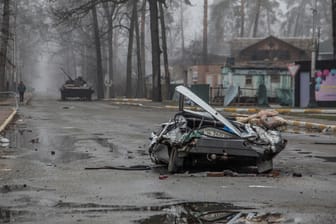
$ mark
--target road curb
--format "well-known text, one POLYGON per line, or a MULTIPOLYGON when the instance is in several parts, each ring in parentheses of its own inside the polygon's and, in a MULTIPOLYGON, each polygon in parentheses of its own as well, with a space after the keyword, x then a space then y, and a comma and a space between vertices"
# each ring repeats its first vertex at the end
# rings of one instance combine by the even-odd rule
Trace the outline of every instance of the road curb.
MULTIPOLYGON (((281 114, 292 113, 316 114, 336 114, 336 109, 307 109, 285 108, 248 108, 220 107, 213 107, 218 111, 234 113, 244 112, 245 113, 257 113, 263 110, 272 110, 276 111, 281 114)), ((136 99, 133 100, 129 99, 123 99, 121 100, 108 100, 110 101, 114 104, 123 105, 130 105, 146 107, 153 107, 145 104, 151 101, 143 101, 136 99)), ((170 105, 163 105, 161 106, 155 106, 155 108, 177 109, 178 109, 178 106, 170 105)), ((198 110, 198 107, 194 106, 188 106, 184 108, 198 110)))
POLYGON ((151 102, 153 101, 148 99, 142 98, 110 98, 106 99, 102 99, 105 101, 118 102, 151 102))
POLYGON ((316 114, 336 114, 336 109, 305 109, 285 108, 231 108, 227 107, 229 108, 215 108, 219 111, 229 112, 236 113, 242 112, 249 113, 257 113, 261 111, 262 110, 273 110, 279 112, 280 114, 293 113, 297 113, 316 114))
POLYGON ((292 120, 286 120, 286 124, 290 126, 298 127, 302 128, 313 129, 319 129, 320 131, 327 132, 332 132, 336 133, 336 125, 328 125, 317 123, 308 122, 292 120))
POLYGON ((15 110, 14 108, 13 111, 1 125, 0 128, 0 132, 2 132, 8 125, 13 119, 17 112, 16 108, 15 110))
POLYGON ((112 102, 112 104, 117 105, 124 105, 135 106, 144 107, 144 105, 140 103, 136 103, 126 102, 112 102))

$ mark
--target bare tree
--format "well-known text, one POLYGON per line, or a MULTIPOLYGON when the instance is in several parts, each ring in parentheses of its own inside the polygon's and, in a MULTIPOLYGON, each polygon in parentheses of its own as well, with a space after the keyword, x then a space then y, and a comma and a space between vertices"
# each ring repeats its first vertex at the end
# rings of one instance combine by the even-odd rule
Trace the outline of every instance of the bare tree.
POLYGON ((132 65, 133 59, 132 61, 133 53, 132 55, 133 51, 134 33, 135 25, 137 6, 137 1, 133 1, 132 8, 132 14, 130 22, 129 35, 128 46, 127 59, 126 78, 126 91, 125 95, 129 98, 132 97, 132 65))
POLYGON ((9 39, 10 19, 10 0, 3 0, 3 11, 2 22, 1 35, 0 54, 0 91, 2 91, 6 90, 6 71, 7 55, 7 51, 9 39))
POLYGON ((166 31, 165 22, 165 17, 164 13, 163 6, 164 3, 160 2, 159 4, 160 14, 161 31, 162 45, 163 55, 164 63, 165 79, 166 95, 166 99, 169 99, 170 95, 170 76, 168 60, 167 45, 166 31))
POLYGON ((255 16, 254 21, 253 32, 252 36, 255 37, 257 36, 259 22, 259 18, 261 6, 261 0, 257 0, 256 6, 255 9, 255 16))
POLYGON ((107 97, 113 97, 115 96, 114 89, 114 79, 113 72, 114 74, 113 57, 113 19, 112 17, 115 9, 115 5, 112 3, 113 4, 113 8, 111 10, 110 4, 112 4, 108 2, 104 2, 103 4, 105 15, 107 19, 108 29, 107 46, 108 44, 108 76, 112 84, 110 88, 110 96, 107 97))
POLYGON ((136 92, 136 96, 139 97, 143 97, 144 95, 144 86, 143 81, 144 83, 143 74, 141 55, 141 46, 140 39, 139 20, 137 11, 139 11, 136 8, 135 13, 135 17, 134 15, 135 22, 134 20, 135 26, 136 42, 136 46, 137 64, 137 68, 138 76, 136 92))
POLYGON ((140 42, 141 60, 142 78, 142 84, 139 84, 143 86, 139 88, 141 88, 143 89, 144 97, 146 94, 146 85, 145 81, 146 69, 146 61, 145 42, 145 34, 146 16, 146 6, 147 0, 143 0, 143 4, 141 10, 141 18, 140 37, 140 42))
POLYGON ((104 98, 104 94, 103 77, 102 58, 101 48, 101 44, 99 30, 99 26, 98 22, 96 6, 93 6, 92 9, 92 14, 93 22, 95 46, 96 50, 97 76, 97 95, 98 99, 100 99, 104 98))
POLYGON ((159 33, 158 12, 157 0, 147 0, 149 1, 150 13, 150 28, 151 32, 152 54, 152 70, 153 74, 152 93, 152 97, 153 101, 157 102, 161 102, 162 100, 161 87, 161 83, 160 62, 160 52, 161 54, 160 46, 159 33))
POLYGON ((240 37, 244 37, 244 33, 245 19, 245 0, 241 0, 240 3, 241 1, 240 16, 240 37))
POLYGON ((182 60, 184 64, 185 61, 185 46, 184 29, 184 17, 183 15, 184 11, 184 7, 183 0, 181 0, 180 5, 180 18, 181 34, 181 44, 182 56, 182 60))

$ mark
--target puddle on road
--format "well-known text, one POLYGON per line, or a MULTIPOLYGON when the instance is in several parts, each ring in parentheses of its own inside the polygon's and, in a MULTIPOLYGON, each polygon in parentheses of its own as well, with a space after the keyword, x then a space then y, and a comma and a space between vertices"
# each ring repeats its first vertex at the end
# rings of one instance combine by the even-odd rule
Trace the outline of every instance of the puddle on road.
MULTIPOLYGON (((83 203, 59 202, 54 206, 58 209, 54 214, 64 215, 65 214, 79 214, 86 217, 100 217, 100 216, 110 212, 139 212, 141 217, 148 212, 150 216, 139 220, 134 220, 134 223, 142 224, 173 223, 185 224, 192 223, 201 223, 203 224, 218 223, 283 223, 284 219, 282 215, 278 213, 266 213, 260 214, 249 211, 254 208, 239 207, 229 203, 205 202, 185 202, 172 204, 145 206, 131 206, 109 205, 90 203, 83 203)), ((21 220, 27 221, 28 219, 32 219, 38 215, 27 211, 10 208, 0 207, 0 223, 10 223, 14 221, 17 222, 21 220)))
POLYGON ((72 209, 71 213, 87 214, 87 216, 92 216, 94 212, 96 217, 98 217, 97 213, 118 212, 149 212, 153 214, 147 218, 133 221, 139 224, 155 224, 159 223, 166 224, 174 223, 185 224, 193 223, 197 224, 224 223, 230 223, 234 224, 241 223, 282 223, 285 221, 281 213, 265 213, 259 214, 256 212, 248 212, 253 208, 239 207, 229 203, 205 202, 186 202, 154 206, 145 206, 141 207, 133 206, 103 205, 92 203, 87 204, 65 203, 62 202, 57 205, 58 208, 63 208, 72 209))
POLYGON ((207 202, 195 202, 189 203, 183 203, 172 205, 162 210, 165 213, 161 214, 157 214, 141 220, 137 221, 137 223, 142 224, 167 223, 179 223, 183 224, 192 223, 212 223, 220 221, 228 221, 233 218, 238 214, 240 214, 239 210, 241 210, 241 208, 236 207, 231 204, 226 204, 207 202))
POLYGON ((161 200, 165 200, 174 199, 171 196, 164 192, 153 192, 149 193, 145 193, 144 195, 148 196, 148 197, 161 200))
MULTIPOLYGON (((44 191, 49 191, 48 189, 44 188, 42 188, 30 186, 26 184, 13 184, 11 185, 8 184, 0 186, 0 193, 5 194, 11 193, 14 192, 21 192, 26 191, 24 192, 33 191, 37 191, 35 192, 44 191)), ((16 200, 19 201, 19 199, 16 200)))
POLYGON ((26 217, 27 216, 33 216, 28 214, 31 214, 27 211, 19 210, 15 210, 10 208, 0 207, 0 223, 11 223, 15 221, 15 222, 19 223, 20 220, 28 221, 26 217), (24 217, 26 218, 23 218, 24 217))
MULTIPOLYGON (((266 214, 260 215, 253 212, 248 213, 248 212, 243 213, 242 211, 247 211, 252 208, 239 207, 229 203, 207 202, 186 202, 171 204, 148 206, 131 206, 109 205, 103 205, 92 203, 88 203, 84 204, 67 202, 59 202, 56 206, 57 208, 64 209, 71 213, 76 213, 92 215, 94 213, 121 212, 148 212, 156 214, 147 218, 135 221, 135 223, 144 224, 169 223, 226 223, 234 219, 239 220, 246 220, 255 221, 259 220, 264 221, 268 221, 272 219, 275 224, 281 218, 281 214, 266 214)), ((154 196, 161 196, 161 192, 155 192, 154 196)), ((237 223, 236 221, 231 223, 237 223)))
POLYGON ((1 187, 0 188, 0 193, 7 193, 15 191, 21 191, 28 190, 28 186, 25 184, 21 185, 4 185, 1 187))
POLYGON ((113 142, 112 144, 111 139, 107 138, 100 138, 100 137, 92 140, 96 141, 96 142, 100 145, 103 147, 109 148, 111 152, 115 151, 117 148, 117 147, 113 142))
POLYGON ((174 208, 181 207, 191 210, 200 212, 204 210, 228 210, 226 209, 234 210, 238 210, 251 209, 249 208, 235 206, 229 203, 207 202, 184 202, 173 204, 158 205, 146 206, 133 206, 111 205, 91 203, 84 203, 64 202, 60 202, 55 205, 56 208, 73 209, 74 211, 77 209, 82 209, 79 211, 83 212, 85 207, 87 212, 93 211, 90 209, 94 209, 94 211, 98 211, 99 207, 103 213, 107 210, 119 212, 124 211, 154 211, 154 212, 161 211, 167 211, 174 208))
POLYGON ((321 145, 336 145, 336 142, 314 142, 314 144, 321 145))
POLYGON ((18 153, 24 153, 25 158, 42 161, 48 163, 53 163, 57 162, 68 163, 79 160, 89 159, 93 157, 90 153, 86 152, 79 152, 75 151, 76 148, 75 143, 79 141, 75 136, 67 135, 56 135, 46 129, 42 129, 37 132, 26 128, 23 128, 19 125, 12 125, 6 132, 4 136, 10 140, 10 145, 7 149, 8 153, 5 153, 5 155, 9 154, 18 153))
POLYGON ((322 162, 328 162, 335 163, 336 161, 336 157, 332 157, 322 156, 313 156, 316 158, 325 160, 322 162))
POLYGON ((116 152, 118 149, 117 145, 113 143, 112 142, 113 139, 111 138, 107 138, 99 137, 98 136, 94 134, 94 135, 98 137, 94 137, 84 138, 77 139, 77 142, 84 141, 86 142, 91 141, 95 142, 101 146, 102 147, 111 149, 110 150, 110 152, 116 152))
POLYGON ((301 151, 297 153, 300 154, 304 154, 305 155, 312 154, 312 152, 301 151))
POLYGON ((185 224, 191 224, 189 223, 198 224, 217 224, 221 223, 240 224, 252 224, 250 223, 259 224, 270 223, 277 224, 284 223, 284 219, 283 219, 281 214, 277 213, 269 213, 260 215, 256 213, 243 213, 231 211, 211 211, 203 213, 185 213, 185 215, 179 216, 174 215, 176 214, 172 214, 154 215, 149 218, 138 221, 135 223, 142 224, 155 224, 159 223, 168 224, 174 223, 185 224))
POLYGON ((78 160, 83 160, 92 158, 94 157, 87 153, 73 152, 63 152, 62 151, 61 156, 57 157, 57 159, 55 159, 64 163, 69 163, 78 160))

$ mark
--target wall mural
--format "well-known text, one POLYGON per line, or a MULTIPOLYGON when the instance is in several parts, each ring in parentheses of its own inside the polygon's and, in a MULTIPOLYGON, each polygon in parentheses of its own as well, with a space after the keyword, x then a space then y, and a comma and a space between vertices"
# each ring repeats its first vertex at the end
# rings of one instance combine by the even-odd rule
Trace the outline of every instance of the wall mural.
POLYGON ((317 70, 315 74, 315 88, 316 100, 319 101, 336 101, 336 68, 332 68, 334 69, 329 69, 317 70))

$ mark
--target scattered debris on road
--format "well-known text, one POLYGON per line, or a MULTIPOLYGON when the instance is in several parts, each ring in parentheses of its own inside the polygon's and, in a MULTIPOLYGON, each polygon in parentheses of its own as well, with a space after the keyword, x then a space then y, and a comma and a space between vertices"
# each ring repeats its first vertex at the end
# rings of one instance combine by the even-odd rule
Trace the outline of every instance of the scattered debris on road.
POLYGON ((293 177, 302 177, 302 174, 300 173, 294 172, 293 175, 293 177))
POLYGON ((33 138, 35 139, 31 139, 30 142, 34 144, 40 143, 39 142, 39 138, 33 138))
POLYGON ((169 176, 167 175, 160 175, 159 178, 161 180, 167 179, 169 176))
POLYGON ((136 165, 132 166, 128 166, 130 167, 122 166, 110 166, 94 167, 88 167, 84 169, 87 170, 94 170, 107 169, 118 170, 122 170, 129 171, 127 170, 136 171, 151 170, 152 168, 152 167, 144 165, 136 165))

